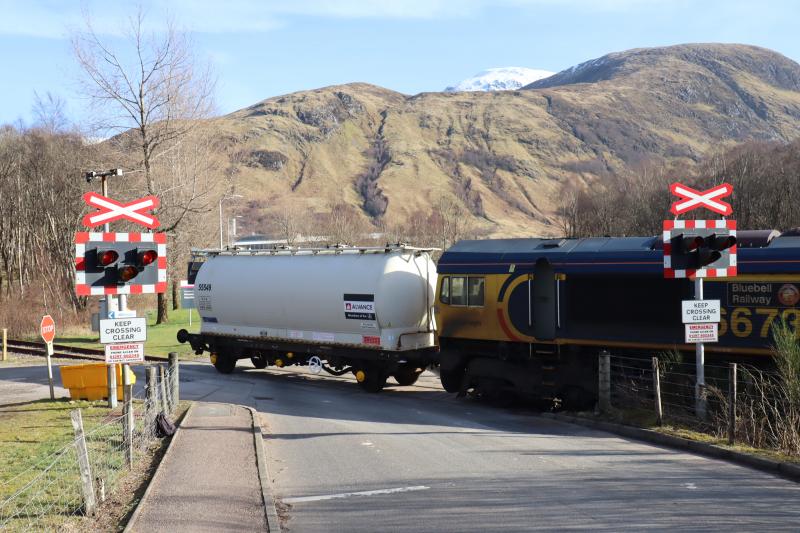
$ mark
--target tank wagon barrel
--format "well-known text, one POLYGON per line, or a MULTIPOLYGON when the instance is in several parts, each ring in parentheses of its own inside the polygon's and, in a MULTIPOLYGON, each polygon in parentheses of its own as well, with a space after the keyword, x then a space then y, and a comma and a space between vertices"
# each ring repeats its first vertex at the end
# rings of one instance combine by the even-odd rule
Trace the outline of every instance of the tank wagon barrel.
POLYGON ((390 375, 401 385, 413 384, 425 367, 438 361, 433 310, 437 269, 430 256, 431 249, 398 244, 384 247, 345 247, 304 248, 282 247, 254 251, 233 249, 199 251, 194 254, 205 259, 199 267, 194 262, 190 269, 195 272, 196 306, 202 319, 200 333, 193 334, 181 329, 178 335, 179 342, 189 342, 196 353, 209 352, 213 364, 222 373, 233 372, 237 360, 249 358, 257 368, 308 365, 316 372, 323 370, 335 375, 352 372, 363 389, 374 392, 381 390, 390 375))

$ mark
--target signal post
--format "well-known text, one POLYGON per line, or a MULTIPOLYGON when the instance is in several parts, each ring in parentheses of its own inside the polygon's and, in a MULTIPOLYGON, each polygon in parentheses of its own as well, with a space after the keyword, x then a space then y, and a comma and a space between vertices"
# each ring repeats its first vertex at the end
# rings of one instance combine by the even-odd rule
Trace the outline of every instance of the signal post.
POLYGON ((670 210, 677 217, 673 220, 665 220, 663 224, 664 278, 688 278, 694 281, 694 300, 683 301, 682 311, 686 343, 695 343, 696 367, 695 408, 697 416, 704 420, 706 416, 704 361, 705 356, 704 342, 718 342, 718 326, 720 318, 720 300, 704 300, 703 285, 704 278, 734 277, 737 273, 736 236, 736 220, 678 220, 677 216, 697 208, 705 208, 724 216, 732 214, 732 206, 720 199, 733 193, 733 187, 726 183, 705 191, 699 191, 679 183, 672 183, 670 191, 681 199, 673 203, 670 210))
MULTIPOLYGON (((106 296, 105 311, 101 305, 100 319, 101 343, 106 344, 106 354, 109 407, 113 408, 117 406, 116 364, 143 361, 143 343, 146 338, 146 331, 140 331, 136 336, 121 340, 103 334, 106 329, 116 330, 114 319, 135 319, 135 313, 127 310, 127 294, 153 294, 167 292, 167 278, 166 233, 110 232, 110 221, 127 220, 152 230, 158 227, 160 223, 156 217, 147 212, 159 206, 159 198, 150 195, 125 204, 108 197, 107 177, 122 176, 122 169, 114 169, 104 172, 88 172, 84 175, 88 182, 100 177, 102 194, 88 192, 82 196, 87 205, 99 209, 83 217, 83 224, 90 228, 103 225, 104 232, 79 232, 75 234, 76 257, 76 292, 78 296, 106 296), (115 295, 120 299, 115 302, 115 295)), ((139 319, 136 326, 140 330, 146 330, 145 319, 139 319)))

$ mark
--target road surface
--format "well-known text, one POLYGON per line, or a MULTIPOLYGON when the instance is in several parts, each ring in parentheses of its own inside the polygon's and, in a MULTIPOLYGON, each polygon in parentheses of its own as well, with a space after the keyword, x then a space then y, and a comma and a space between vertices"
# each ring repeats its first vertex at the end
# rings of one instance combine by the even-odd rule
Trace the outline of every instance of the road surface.
MULTIPOLYGON (((443 392, 434 376, 426 373, 415 387, 392 387, 377 395, 364 394, 350 377, 319 377, 287 369, 238 369, 233 375, 220 375, 207 364, 186 364, 181 367, 182 398, 243 404, 257 408, 264 428, 269 467, 288 531, 523 531, 564 529, 617 531, 647 529, 796 531, 800 524, 800 485, 754 470, 539 417, 530 411, 493 408, 470 399, 457 399, 443 392)), ((4 370, 0 370, 0 396, 2 392, 4 370)))

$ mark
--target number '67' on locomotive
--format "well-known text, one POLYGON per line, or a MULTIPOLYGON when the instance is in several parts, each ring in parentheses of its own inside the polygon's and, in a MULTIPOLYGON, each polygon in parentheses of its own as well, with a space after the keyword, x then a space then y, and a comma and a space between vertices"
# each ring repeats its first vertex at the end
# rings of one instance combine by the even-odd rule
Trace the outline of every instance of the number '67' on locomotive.
MULTIPOLYGON (((622 238, 550 239, 520 239, 461 241, 446 251, 438 263, 437 315, 442 385, 449 391, 482 390, 487 393, 505 392, 549 398, 558 397, 567 402, 589 403, 596 397, 597 353, 602 349, 641 355, 672 349, 693 352, 693 346, 685 345, 680 301, 694 298, 691 279, 664 279, 663 242, 659 236, 622 238)), ((720 343, 705 345, 710 361, 716 357, 758 359, 769 355, 770 326, 781 318, 800 330, 800 237, 775 231, 740 231, 738 237, 738 276, 705 280, 705 298, 721 300, 722 319, 719 329, 720 343)))
POLYGON ((191 263, 190 272, 195 269, 196 306, 202 318, 201 332, 194 335, 182 329, 178 334, 179 342, 189 342, 196 353, 209 352, 212 362, 220 373, 232 373, 238 360, 249 358, 255 367, 305 365, 337 375, 351 372, 364 389, 374 393, 381 390, 390 375, 401 385, 413 384, 425 367, 435 361, 438 350, 435 340, 435 324, 432 310, 436 280, 436 268, 429 255, 430 250, 400 245, 382 247, 348 247, 300 248, 278 247, 272 249, 247 251, 235 249, 197 252, 206 261, 191 263))

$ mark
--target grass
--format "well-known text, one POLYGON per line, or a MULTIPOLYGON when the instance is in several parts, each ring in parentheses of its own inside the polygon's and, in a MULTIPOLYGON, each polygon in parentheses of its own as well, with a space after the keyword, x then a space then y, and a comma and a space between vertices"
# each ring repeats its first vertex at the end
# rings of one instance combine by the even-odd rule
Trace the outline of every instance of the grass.
MULTIPOLYGON (((55 530, 99 530, 118 529, 111 522, 123 520, 142 493, 152 472, 150 465, 167 441, 158 441, 135 445, 134 472, 128 469, 125 459, 119 408, 111 412, 104 402, 74 401, 64 399, 55 401, 45 400, 0 406, 0 526, 11 531, 26 531, 30 529, 55 530), (82 412, 86 441, 93 477, 104 481, 108 498, 105 505, 114 507, 110 517, 108 509, 102 510, 95 519, 83 517, 80 477, 75 450, 70 411, 79 408, 82 412), (90 527, 93 521, 104 522, 97 528, 90 527), (7 504, 3 501, 15 495, 7 504)), ((136 434, 141 435, 143 419, 136 418, 136 434)), ((188 404, 182 401, 175 418, 184 412, 188 404)))
MULTIPOLYGON (((157 325, 155 324, 156 314, 155 310, 146 312, 148 325, 147 334, 147 340, 145 344, 145 353, 150 356, 167 357, 169 352, 177 352, 182 358, 193 355, 189 344, 181 344, 177 342, 176 337, 178 329, 186 329, 191 332, 198 332, 200 328, 200 318, 196 310, 192 310, 192 327, 189 326, 189 310, 185 309, 169 310, 169 323, 157 325)), ((99 334, 92 331, 88 328, 73 328, 65 331, 57 337, 54 343, 89 348, 101 348, 99 341, 99 334)))
POLYGON ((794 464, 800 464, 800 457, 787 454, 777 450, 758 448, 739 443, 729 445, 726 438, 721 438, 714 435, 676 424, 665 424, 659 427, 656 422, 656 417, 653 412, 641 409, 614 409, 614 413, 605 415, 588 412, 569 413, 582 418, 608 421, 646 429, 668 435, 694 441, 718 446, 742 453, 776 461, 794 464))
MULTIPOLYGON (((75 439, 70 417, 70 410, 81 408, 85 431, 89 432, 100 426, 109 418, 110 410, 100 402, 62 400, 44 400, 7 405, 0 408, 0 502, 22 490, 20 497, 0 509, 0 520, 17 513, 17 518, 8 524, 11 530, 23 530, 30 526, 28 517, 47 509, 47 517, 37 525, 54 525, 66 515, 80 511, 80 477, 73 449, 70 444, 75 439), (48 472, 43 471, 52 464, 48 472)), ((107 448, 107 443, 96 443, 107 448)))

